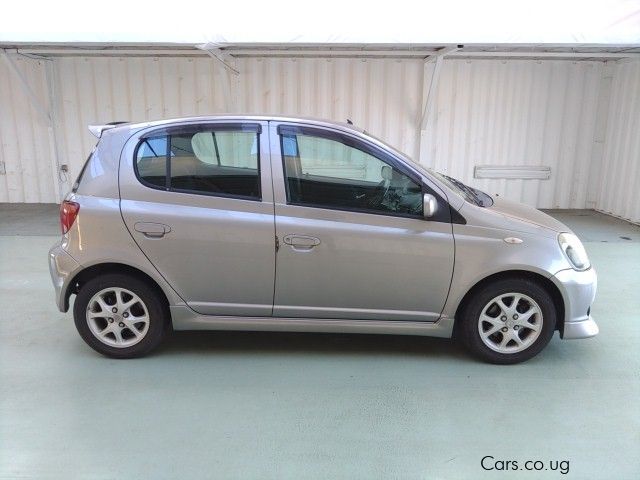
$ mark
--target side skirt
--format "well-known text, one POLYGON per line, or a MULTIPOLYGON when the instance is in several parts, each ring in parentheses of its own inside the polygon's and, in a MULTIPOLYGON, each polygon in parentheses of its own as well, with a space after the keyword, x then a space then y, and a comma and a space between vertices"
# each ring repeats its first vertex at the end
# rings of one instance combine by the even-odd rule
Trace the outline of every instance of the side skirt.
POLYGON ((445 317, 435 322, 403 321, 360 320, 305 318, 258 317, 218 316, 200 315, 186 306, 170 306, 174 330, 216 330, 249 331, 300 332, 345 333, 412 335, 451 338, 453 329, 453 319, 445 317))

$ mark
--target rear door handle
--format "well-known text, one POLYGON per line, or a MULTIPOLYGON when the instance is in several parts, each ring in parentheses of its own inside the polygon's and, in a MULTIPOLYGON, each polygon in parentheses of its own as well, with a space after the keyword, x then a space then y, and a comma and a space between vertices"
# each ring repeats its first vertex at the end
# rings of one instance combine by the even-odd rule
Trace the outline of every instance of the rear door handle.
POLYGON ((167 225, 162 224, 158 223, 146 222, 138 222, 134 224, 134 229, 138 232, 142 233, 145 237, 150 238, 162 238, 165 234, 170 232, 171 228, 167 225))
POLYGON ((296 234, 290 234, 283 237, 283 239, 285 244, 289 245, 298 250, 309 250, 316 246, 320 244, 320 239, 312 236, 296 234))

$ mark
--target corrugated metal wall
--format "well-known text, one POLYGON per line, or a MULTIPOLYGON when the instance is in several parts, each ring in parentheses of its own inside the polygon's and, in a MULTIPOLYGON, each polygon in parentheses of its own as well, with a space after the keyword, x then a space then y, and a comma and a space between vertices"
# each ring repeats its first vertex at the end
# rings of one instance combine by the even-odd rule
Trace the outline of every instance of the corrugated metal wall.
POLYGON ((267 113, 312 116, 344 121, 349 118, 404 151, 413 153, 417 150, 416 125, 422 86, 422 62, 416 61, 331 59, 243 59, 236 62, 241 75, 231 77, 231 96, 226 88, 226 71, 214 60, 207 58, 64 58, 56 60, 57 82, 60 89, 59 102, 62 157, 69 161, 73 175, 77 172, 95 140, 87 131, 85 125, 122 119, 136 121, 225 112, 267 113))
MULTIPOLYGON (((210 58, 120 58, 70 57, 53 59, 54 109, 60 163, 70 164, 69 182, 61 186, 66 191, 96 140, 86 130, 87 124, 119 120, 143 120, 223 112, 277 113, 320 117, 343 121, 347 118, 417 159, 420 151, 420 120, 424 72, 422 60, 400 59, 338 59, 248 58, 235 60, 240 76, 229 76, 219 63, 210 58)), ((598 62, 445 59, 440 84, 424 137, 422 162, 492 192, 544 208, 582 208, 595 205, 595 198, 589 199, 589 175, 599 160, 597 113, 602 109, 605 63, 598 62), (552 168, 551 180, 473 180, 473 166, 478 164, 547 165, 552 168)), ((0 100, 3 106, 0 135, 4 147, 1 160, 8 164, 31 166, 29 171, 0 180, 0 201, 56 201, 50 165, 55 164, 47 146, 46 127, 38 120, 11 76, 4 69, 0 71, 0 100), (34 155, 12 152, 15 129, 34 131, 19 144, 35 149, 29 139, 37 137, 39 162, 32 162, 34 155), (38 183, 37 194, 25 195, 38 183), (5 114, 4 104, 10 104, 10 114, 5 114)), ((37 60, 19 60, 46 102, 44 68, 37 60)), ((633 94, 631 86, 618 88, 616 70, 612 102, 624 103, 623 96, 633 94)), ((607 135, 607 153, 612 142, 631 142, 615 135, 607 135)), ((628 86, 632 80, 618 82, 628 86)))
POLYGON ((599 196, 596 209, 636 222, 640 223, 640 136, 640 62, 619 63, 615 67, 616 71, 611 80, 611 89, 606 132, 604 139, 603 167, 599 187, 599 196))
POLYGON ((456 60, 446 62, 442 71, 437 109, 429 120, 428 160, 437 170, 445 171, 486 191, 543 208, 584 208, 593 141, 598 96, 603 62, 533 61, 472 61, 456 60), (501 165, 543 165, 551 167, 551 178, 547 180, 473 180, 473 166, 482 164, 501 165))
MULTIPOLYGON (((0 58, 0 163, 0 202, 31 202, 36 203, 56 201, 54 173, 48 123, 30 103, 21 86, 17 76, 9 71, 7 64, 0 58)), ((24 60, 16 60, 15 64, 26 79, 32 91, 44 104, 48 102, 44 61, 24 60)))

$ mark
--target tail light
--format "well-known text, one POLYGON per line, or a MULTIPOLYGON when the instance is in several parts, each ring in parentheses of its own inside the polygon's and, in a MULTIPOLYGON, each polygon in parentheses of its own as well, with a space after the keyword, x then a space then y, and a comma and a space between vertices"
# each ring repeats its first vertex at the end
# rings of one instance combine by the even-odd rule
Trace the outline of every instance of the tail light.
POLYGON ((61 203, 60 208, 60 222, 63 235, 66 234, 72 226, 76 219, 78 213, 80 209, 79 203, 65 200, 61 203))

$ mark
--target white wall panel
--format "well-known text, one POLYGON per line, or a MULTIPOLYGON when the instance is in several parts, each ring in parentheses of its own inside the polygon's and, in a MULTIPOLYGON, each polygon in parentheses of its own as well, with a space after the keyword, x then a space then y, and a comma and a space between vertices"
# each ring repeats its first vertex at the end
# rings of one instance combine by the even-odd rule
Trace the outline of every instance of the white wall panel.
MULTIPOLYGON (((389 59, 245 58, 234 60, 240 76, 228 75, 220 63, 211 58, 127 57, 65 57, 53 59, 56 127, 61 162, 71 166, 67 182, 60 187, 66 192, 96 140, 87 130, 87 124, 123 120, 140 121, 181 116, 236 112, 287 114, 320 117, 341 121, 348 119, 413 157, 419 158, 421 133, 419 124, 423 86, 423 65, 420 59, 389 59)), ((597 112, 602 101, 604 62, 446 59, 443 65, 440 83, 423 138, 423 163, 489 191, 542 208, 586 208, 589 204, 589 176, 602 153, 605 160, 636 157, 626 167, 610 172, 606 179, 611 186, 637 172, 638 147, 631 132, 615 135, 608 127, 605 141, 595 142, 598 132, 597 112), (480 164, 501 165, 548 165, 552 171, 550 180, 474 180, 473 167, 480 164)), ((0 201, 55 201, 51 152, 47 140, 46 122, 37 115, 4 65, 0 65, 0 140, 8 174, 0 177, 0 201)), ((615 77, 611 107, 599 110, 620 115, 619 123, 633 129, 631 116, 640 109, 624 105, 633 95, 633 79, 622 80, 615 77)), ((36 60, 22 58, 19 62, 36 91, 47 101, 44 67, 36 60)), ((601 201, 598 208, 614 212, 613 203, 601 201)), ((632 64, 620 64, 620 71, 638 71, 632 64)), ((629 202, 618 197, 611 201, 621 205, 629 202)))
POLYGON ((235 64, 242 74, 230 78, 231 94, 224 89, 226 72, 216 60, 205 58, 56 58, 56 76, 60 91, 59 100, 62 157, 70 164, 70 179, 74 178, 95 141, 86 128, 87 124, 121 120, 141 121, 190 115, 238 112, 284 114, 321 117, 344 122, 348 118, 404 151, 417 153, 416 118, 419 110, 422 80, 422 62, 413 60, 287 59, 241 59, 235 64))
POLYGON ((613 68, 613 76, 604 143, 603 164, 597 209, 640 224, 640 197, 638 193, 640 189, 640 61, 616 64, 613 68))
MULTIPOLYGON (((0 162, 3 162, 5 173, 0 175, 0 202, 22 202, 35 203, 56 201, 54 187, 57 180, 52 177, 52 154, 47 120, 33 107, 23 89, 19 77, 11 72, 6 62, 0 57, 0 162)), ((28 82, 29 87, 47 110, 48 102, 44 65, 44 61, 37 61, 29 59, 15 58, 13 62, 28 82)))
POLYGON ((428 119, 427 162, 436 169, 446 172, 486 191, 543 208, 585 208, 585 194, 592 148, 598 95, 603 64, 598 62, 532 61, 479 61, 449 60, 444 63, 436 105, 428 119), (473 179, 474 165, 542 165, 552 167, 550 180, 473 179))

